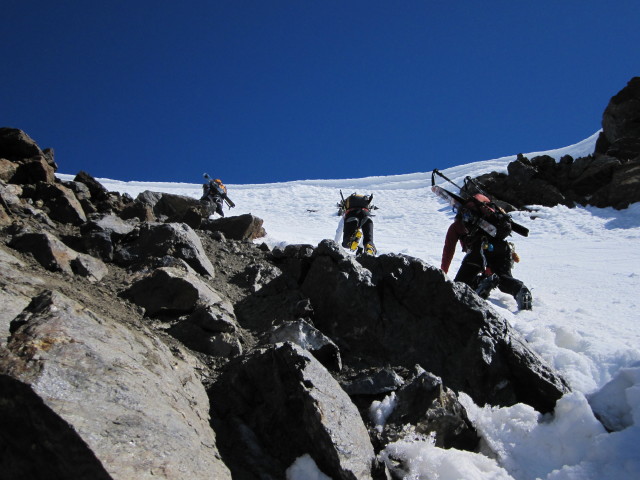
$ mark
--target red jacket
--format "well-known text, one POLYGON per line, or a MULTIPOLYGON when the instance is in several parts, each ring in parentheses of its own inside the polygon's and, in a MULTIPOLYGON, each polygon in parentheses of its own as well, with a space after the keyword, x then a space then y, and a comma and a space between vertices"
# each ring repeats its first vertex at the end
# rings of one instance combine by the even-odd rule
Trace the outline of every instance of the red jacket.
POLYGON ((464 237, 469 233, 461 220, 456 218, 456 220, 452 223, 448 229, 442 254, 441 269, 446 273, 447 273, 455 253, 455 249, 458 241, 460 241, 463 251, 466 251, 466 246, 464 242, 464 237))

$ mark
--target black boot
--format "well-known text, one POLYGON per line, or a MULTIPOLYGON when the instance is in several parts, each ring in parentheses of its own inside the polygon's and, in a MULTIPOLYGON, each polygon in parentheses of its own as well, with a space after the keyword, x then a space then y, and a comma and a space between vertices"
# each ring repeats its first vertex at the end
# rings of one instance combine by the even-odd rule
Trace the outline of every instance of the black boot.
POLYGON ((532 297, 531 293, 527 287, 523 286, 516 295, 515 298, 517 302, 518 308, 521 310, 532 310, 532 297))
POLYGON ((489 297, 491 291, 497 286, 499 282, 499 278, 497 274, 493 274, 486 277, 480 281, 477 288, 476 287, 476 292, 481 298, 486 299, 489 297))

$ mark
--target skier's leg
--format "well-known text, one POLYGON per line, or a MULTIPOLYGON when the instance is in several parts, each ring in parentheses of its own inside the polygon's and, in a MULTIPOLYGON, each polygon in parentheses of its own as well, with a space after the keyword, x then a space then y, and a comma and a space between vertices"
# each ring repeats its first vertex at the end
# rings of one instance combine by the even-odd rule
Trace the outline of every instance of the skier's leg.
POLYGON ((460 267, 454 279, 454 281, 462 282, 474 287, 477 280, 477 276, 485 270, 486 262, 483 254, 481 248, 477 247, 468 253, 463 259, 460 267))
POLYGON ((353 241, 358 228, 358 219, 354 216, 348 216, 344 221, 342 246, 346 248, 350 248, 353 241))
POLYGON ((220 198, 218 198, 216 199, 216 203, 215 212, 217 213, 222 217, 224 217, 223 202, 224 201, 220 198))

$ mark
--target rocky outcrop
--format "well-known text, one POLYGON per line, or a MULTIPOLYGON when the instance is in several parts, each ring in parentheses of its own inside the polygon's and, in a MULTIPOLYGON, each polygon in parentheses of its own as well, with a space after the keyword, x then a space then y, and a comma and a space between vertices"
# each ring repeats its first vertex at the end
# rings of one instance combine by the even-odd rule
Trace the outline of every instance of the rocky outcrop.
POLYGON ((441 270, 416 259, 400 255, 383 255, 379 257, 363 257, 361 266, 331 241, 323 241, 315 251, 309 271, 300 288, 310 299, 314 310, 313 323, 344 351, 343 361, 353 363, 365 361, 370 365, 391 364, 410 368, 417 364, 440 377, 448 387, 468 393, 478 404, 508 405, 520 402, 530 404, 543 413, 552 410, 556 400, 568 391, 567 383, 526 346, 505 320, 500 317, 467 286, 449 281, 441 270))
POLYGON ((30 304, 12 323, 12 335, 0 358, 0 416, 3 420, 0 442, 5 458, 10 457, 12 462, 3 462, 3 475, 9 478, 153 478, 232 478, 218 453, 215 435, 208 422, 209 402, 204 389, 193 370, 194 359, 185 351, 181 351, 182 360, 175 355, 145 327, 105 321, 79 304, 57 293, 46 292, 34 298, 30 304))
POLYGON ((223 458, 232 465, 234 473, 246 470, 254 479, 266 474, 274 478, 283 478, 285 469, 304 453, 309 453, 323 472, 330 472, 332 478, 355 480, 371 479, 374 460, 374 450, 359 412, 337 382, 317 360, 301 348, 290 342, 255 351, 238 362, 230 364, 210 393, 217 421, 221 428, 220 441, 223 458), (250 439, 255 439, 253 452, 248 448, 250 439), (244 444, 235 444, 239 439, 244 439, 244 444), (255 446, 260 446, 257 456, 255 446), (297 429, 296 424, 306 426, 297 429), (295 425, 289 419, 296 419, 295 425))
POLYGON ((151 257, 161 258, 167 256, 178 258, 183 260, 191 266, 196 272, 213 277, 216 273, 209 259, 204 253, 201 241, 194 231, 186 224, 171 223, 167 224, 159 223, 143 223, 123 240, 116 252, 116 262, 122 265, 129 266, 146 260, 151 257))
POLYGON ((596 148, 596 153, 606 155, 617 158, 623 161, 640 157, 640 77, 633 77, 619 93, 612 97, 603 114, 602 121, 603 131, 600 136, 596 148))
MULTIPOLYGON (((640 200, 640 77, 634 77, 627 86, 611 99, 603 114, 602 124, 603 130, 597 142, 593 155, 581 158, 563 157, 557 162, 549 156, 540 156, 529 159, 521 155, 513 162, 508 165, 507 174, 494 172, 476 178, 491 196, 504 202, 499 205, 511 210, 524 208, 530 205, 554 206, 562 204, 573 208, 576 204, 623 209, 640 200)), ((465 191, 470 194, 478 193, 472 185, 465 191)))

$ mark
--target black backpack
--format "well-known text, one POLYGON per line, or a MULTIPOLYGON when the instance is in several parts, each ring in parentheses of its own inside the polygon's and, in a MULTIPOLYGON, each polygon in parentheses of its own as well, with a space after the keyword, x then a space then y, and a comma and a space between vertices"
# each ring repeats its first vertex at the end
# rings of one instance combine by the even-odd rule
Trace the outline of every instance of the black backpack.
POLYGON ((345 201, 345 209, 347 210, 357 208, 369 208, 373 196, 360 195, 353 192, 345 201))

